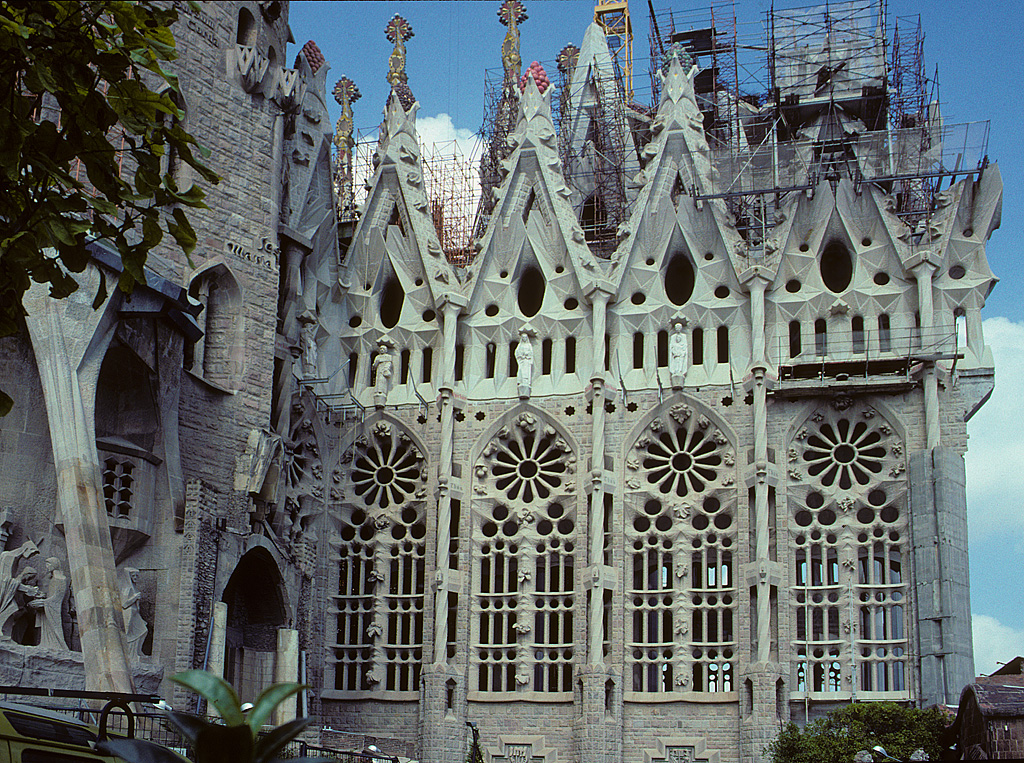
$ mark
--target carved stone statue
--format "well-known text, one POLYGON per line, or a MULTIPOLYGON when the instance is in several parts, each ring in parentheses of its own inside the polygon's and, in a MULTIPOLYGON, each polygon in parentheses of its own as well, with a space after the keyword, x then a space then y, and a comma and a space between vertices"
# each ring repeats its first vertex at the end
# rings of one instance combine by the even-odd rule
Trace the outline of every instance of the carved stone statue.
POLYGON ((298 319, 301 325, 301 335, 300 340, 302 371, 303 376, 309 378, 318 376, 318 349, 316 341, 317 323, 316 315, 311 311, 307 310, 300 315, 298 319))
POLYGON ((32 595, 37 591, 29 579, 34 578, 35 570, 28 566, 15 575, 15 568, 20 559, 27 559, 39 552, 38 547, 29 539, 17 549, 0 551, 0 636, 5 640, 12 640, 11 632, 17 615, 21 612, 22 606, 18 599, 18 592, 32 595))
POLYGON ((60 561, 54 557, 46 559, 46 567, 49 577, 45 595, 41 594, 36 598, 29 601, 29 606, 36 610, 36 617, 40 630, 40 647, 64 650, 68 649, 63 630, 63 606, 70 584, 60 565, 60 561))
POLYGON ((129 655, 134 661, 142 656, 142 644, 148 632, 148 627, 140 612, 140 606, 141 594, 137 587, 139 570, 135 568, 122 568, 119 572, 119 578, 123 619, 129 655))
POLYGON ((672 322, 672 328, 669 340, 669 368, 673 389, 679 389, 683 387, 690 362, 688 342, 685 330, 685 320, 677 319, 672 322))
POLYGON ((394 361, 391 353, 392 345, 387 339, 381 339, 378 344, 378 353, 373 362, 373 369, 375 374, 374 395, 375 405, 383 407, 386 403, 387 395, 390 389, 390 385, 393 374, 394 361))
POLYGON ((520 398, 530 398, 534 365, 534 359, 531 341, 531 333, 528 329, 524 328, 520 331, 518 344, 515 353, 518 371, 517 376, 518 389, 520 398))

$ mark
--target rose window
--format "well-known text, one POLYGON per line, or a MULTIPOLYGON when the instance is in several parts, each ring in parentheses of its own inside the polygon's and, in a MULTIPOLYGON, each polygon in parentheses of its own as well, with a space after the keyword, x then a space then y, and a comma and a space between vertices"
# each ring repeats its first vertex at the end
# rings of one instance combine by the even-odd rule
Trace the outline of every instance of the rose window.
POLYGON ((646 444, 646 455, 643 461, 644 468, 648 470, 647 479, 650 484, 657 485, 662 494, 674 493, 679 496, 685 496, 692 492, 701 492, 716 479, 723 460, 719 450, 719 444, 702 429, 696 428, 691 432, 681 426, 674 431, 668 430, 662 431, 646 444))
POLYGON ((887 450, 881 443, 882 434, 863 421, 852 422, 844 417, 834 423, 826 422, 819 424, 817 432, 807 437, 803 458, 812 477, 818 477, 823 485, 831 486, 837 483, 841 489, 849 489, 855 484, 864 486, 869 483, 873 475, 878 475, 882 470, 887 450))
POLYGON ((566 471, 565 450, 553 435, 541 435, 515 426, 509 439, 501 440, 494 456, 492 471, 497 488, 505 492, 510 500, 520 499, 528 504, 537 498, 546 499, 562 485, 563 476, 566 471))
POLYGON ((394 438, 389 433, 373 437, 369 442, 359 445, 353 467, 352 478, 355 493, 362 498, 366 505, 376 505, 383 508, 402 502, 414 491, 421 474, 420 456, 408 441, 394 438))

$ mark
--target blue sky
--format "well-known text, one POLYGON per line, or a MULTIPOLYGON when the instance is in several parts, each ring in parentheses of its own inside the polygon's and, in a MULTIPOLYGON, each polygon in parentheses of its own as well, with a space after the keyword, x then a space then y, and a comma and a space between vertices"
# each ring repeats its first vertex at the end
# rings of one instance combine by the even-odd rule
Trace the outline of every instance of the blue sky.
MULTIPOLYGON (((1024 269, 1014 265, 1015 242, 1024 240, 1021 198, 1024 193, 1024 141, 1020 140, 1024 67, 1019 31, 1024 25, 1024 4, 1009 1, 993 2, 888 0, 889 29, 898 17, 920 16, 925 33, 925 68, 930 77, 938 65, 942 113, 947 124, 991 120, 988 156, 999 164, 1005 186, 1001 229, 994 234, 987 249, 991 268, 1001 280, 984 309, 986 341, 994 348, 998 384, 990 402, 969 423, 968 491, 971 544, 972 609, 974 613, 977 673, 986 673, 1024 651, 1024 445, 1021 435, 1024 407, 1024 269)), ((384 26, 396 12, 411 22, 415 36, 407 43, 409 84, 420 103, 421 136, 430 131, 438 141, 458 137, 468 142, 482 124, 484 70, 500 68, 500 46, 506 29, 497 21, 498 2, 320 2, 292 0, 289 20, 298 45, 315 39, 332 68, 328 76, 329 87, 343 75, 355 81, 363 96, 354 106, 356 128, 373 128, 379 121, 389 86, 385 80, 392 45, 385 39, 384 26)), ((583 33, 593 16, 593 3, 579 0, 525 0, 529 18, 521 27, 523 61, 551 62, 566 43, 581 44, 583 33)), ((647 2, 633 2, 635 84, 640 93, 647 86, 647 2)), ((735 9, 741 37, 757 36, 768 3, 738 2, 735 9)), ((654 7, 692 8, 691 3, 654 0, 654 7)), ((776 2, 778 8, 808 4, 776 2)), ((554 79, 553 63, 547 73, 554 79)))

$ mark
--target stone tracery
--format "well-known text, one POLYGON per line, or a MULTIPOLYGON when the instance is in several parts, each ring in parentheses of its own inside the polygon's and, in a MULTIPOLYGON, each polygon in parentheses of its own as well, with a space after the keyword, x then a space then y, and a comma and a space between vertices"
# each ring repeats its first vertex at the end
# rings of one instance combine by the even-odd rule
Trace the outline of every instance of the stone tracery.
POLYGON ((335 646, 333 650, 334 688, 343 691, 416 691, 423 657, 426 513, 424 483, 427 475, 424 455, 403 430, 386 419, 379 419, 351 445, 350 457, 343 458, 331 479, 337 484, 331 493, 344 503, 330 506, 336 532, 331 542, 337 553, 337 582, 333 599, 337 617, 335 646))

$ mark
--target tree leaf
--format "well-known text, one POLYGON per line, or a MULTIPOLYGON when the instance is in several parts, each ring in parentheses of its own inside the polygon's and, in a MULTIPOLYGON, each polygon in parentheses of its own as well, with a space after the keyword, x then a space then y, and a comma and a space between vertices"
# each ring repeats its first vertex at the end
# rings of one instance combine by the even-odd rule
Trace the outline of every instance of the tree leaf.
POLYGON ((13 399, 2 390, 0 390, 0 417, 5 416, 12 410, 14 401, 13 399))
POLYGON ((235 690, 225 681, 219 677, 205 671, 193 669, 171 676, 170 680, 188 688, 200 695, 216 708, 221 717, 228 726, 234 726, 245 725, 246 720, 241 710, 241 703, 235 690))

